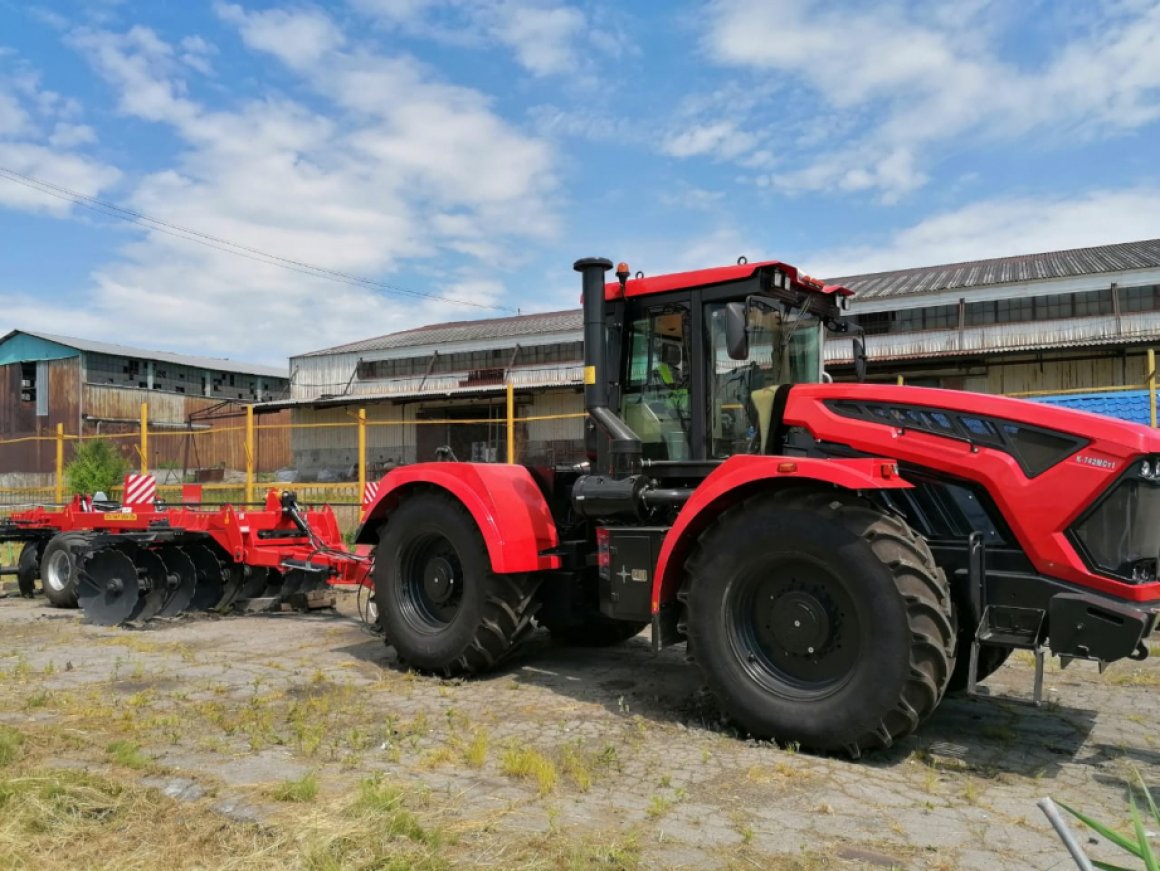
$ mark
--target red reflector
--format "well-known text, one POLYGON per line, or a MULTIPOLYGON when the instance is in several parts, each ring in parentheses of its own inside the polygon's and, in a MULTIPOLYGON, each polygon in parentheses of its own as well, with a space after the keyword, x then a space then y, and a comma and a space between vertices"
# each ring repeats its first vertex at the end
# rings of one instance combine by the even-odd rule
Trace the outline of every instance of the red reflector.
POLYGON ((605 577, 609 576, 611 561, 609 540, 610 536, 607 528, 597 528, 596 533, 597 555, 597 564, 600 574, 605 577))
POLYGON ((898 473, 897 467, 895 464, 885 463, 881 465, 880 473, 882 477, 887 479, 891 478, 898 473))
POLYGON ((797 464, 790 462, 778 463, 777 469, 778 473, 793 473, 797 471, 797 464))

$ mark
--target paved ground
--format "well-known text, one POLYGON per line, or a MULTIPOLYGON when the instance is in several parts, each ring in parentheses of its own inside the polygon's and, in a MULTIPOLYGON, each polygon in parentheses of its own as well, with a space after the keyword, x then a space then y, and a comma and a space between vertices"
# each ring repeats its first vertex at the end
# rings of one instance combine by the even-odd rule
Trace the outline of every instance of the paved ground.
MULTIPOLYGON (((323 794, 338 794, 374 771, 427 796, 427 811, 458 833, 450 863, 505 868, 504 839, 558 830, 606 846, 599 867, 617 867, 622 846, 640 867, 1030 869, 1073 868, 1034 802, 1047 794, 1108 821, 1125 822, 1125 782, 1135 767, 1150 785, 1160 783, 1156 693, 1160 675, 1156 662, 1115 664, 1101 677, 1090 663, 1048 668, 1048 703, 1037 709, 1011 697, 1027 697, 1033 680, 1029 657, 1017 657, 988 682, 991 698, 947 699, 932 719, 900 747, 860 762, 822 758, 737 739, 723 728, 679 647, 654 657, 644 635, 618 648, 594 651, 554 645, 544 634, 501 673, 464 683, 419 676, 397 669, 392 651, 360 624, 353 596, 342 596, 337 613, 189 618, 136 630, 88 626, 76 612, 49 609, 42 600, 0 599, 0 722, 30 730, 60 728, 91 737, 57 759, 57 765, 96 766, 110 735, 130 734, 152 761, 139 778, 182 800, 207 800, 233 819, 270 820, 286 811, 269 797, 271 786, 316 773, 323 794)), ((1092 838, 1087 846, 1097 858, 1119 858, 1092 838)))

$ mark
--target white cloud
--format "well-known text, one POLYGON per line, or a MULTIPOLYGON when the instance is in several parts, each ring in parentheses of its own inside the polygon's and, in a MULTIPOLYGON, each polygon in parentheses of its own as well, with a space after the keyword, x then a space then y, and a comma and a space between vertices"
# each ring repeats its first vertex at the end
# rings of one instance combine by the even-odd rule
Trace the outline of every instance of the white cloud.
POLYGON ((797 85, 822 111, 858 121, 856 129, 829 140, 837 145, 799 153, 795 163, 770 181, 787 190, 874 190, 889 202, 925 183, 925 166, 940 147, 961 146, 964 139, 1004 141, 1032 133, 1095 137, 1134 129, 1160 118, 1160 3, 1104 4, 1093 9, 1090 25, 1077 35, 1071 33, 1044 59, 1009 61, 999 54, 1005 11, 1001 4, 901 2, 862 7, 791 0, 716 0, 709 9, 704 50, 713 61, 758 75, 758 80, 797 85), (858 146, 844 145, 855 136, 858 146))
POLYGON ((1076 197, 1000 197, 979 201, 962 208, 935 215, 878 242, 820 251, 806 256, 801 266, 812 274, 834 277, 933 265, 1160 238, 1160 187, 1142 187, 1099 191, 1076 197))
POLYGON ((751 151, 757 143, 756 137, 752 134, 739 130, 732 121, 718 121, 713 123, 686 128, 669 136, 660 146, 664 153, 680 158, 704 155, 710 155, 723 160, 730 160, 751 151))
POLYGON ((301 70, 308 70, 314 67, 325 57, 343 46, 345 37, 331 19, 321 11, 273 9, 258 13, 248 14, 239 5, 218 3, 214 8, 220 18, 238 28, 247 46, 273 55, 290 67, 301 70))
MULTIPOLYGON (((0 54, 4 69, 0 69, 0 164, 17 174, 48 180, 86 196, 94 196, 116 183, 120 176, 117 169, 83 152, 80 147, 96 143, 96 136, 91 127, 76 122, 80 109, 77 103, 43 87, 37 74, 21 64, 15 56, 0 54)), ((68 200, 52 197, 11 180, 0 178, 0 206, 61 217, 70 214, 74 208, 68 200)))
POLYGON ((589 50, 618 53, 624 50, 623 36, 616 32, 597 33, 582 10, 561 0, 350 0, 353 6, 385 25, 430 38, 482 49, 498 43, 510 50, 516 62, 535 76, 563 76, 578 81, 588 81, 596 72, 587 54, 589 50))
MULTIPOLYGON (((219 14, 265 62, 285 64, 309 93, 302 101, 267 93, 211 107, 192 96, 186 77, 197 72, 183 55, 211 56, 212 51, 188 40, 173 45, 144 27, 122 32, 76 31, 70 39, 114 91, 120 113, 168 129, 181 144, 169 167, 138 178, 124 201, 130 208, 166 222, 211 234, 242 246, 353 275, 382 276, 389 282, 403 265, 420 273, 430 261, 430 278, 415 290, 485 306, 499 303, 503 289, 494 264, 516 262, 510 252, 556 231, 554 155, 549 145, 511 126, 493 110, 488 95, 449 83, 412 58, 373 51, 317 10, 245 12, 238 6, 220 6, 219 14)), ((454 301, 399 296, 284 269, 262 258, 238 256, 149 228, 133 228, 133 240, 96 271, 84 318, 31 306, 12 296, 3 302, 33 319, 21 325, 45 327, 58 319, 94 336, 147 336, 157 345, 203 353, 279 363, 293 353, 440 320, 487 315, 487 310, 454 301)))

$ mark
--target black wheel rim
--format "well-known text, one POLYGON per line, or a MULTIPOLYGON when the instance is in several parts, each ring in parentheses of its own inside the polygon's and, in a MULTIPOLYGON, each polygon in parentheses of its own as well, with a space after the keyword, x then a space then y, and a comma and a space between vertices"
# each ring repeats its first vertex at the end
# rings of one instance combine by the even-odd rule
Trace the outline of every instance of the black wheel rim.
POLYGON ((458 554, 451 542, 440 534, 433 533, 413 539, 405 545, 400 555, 398 587, 400 613, 411 627, 422 632, 433 633, 444 629, 454 620, 463 597, 463 570, 458 554))
POLYGON ((728 638, 735 656, 750 678, 772 694, 796 700, 816 700, 833 694, 849 681, 861 655, 862 629, 853 601, 842 579, 820 563, 800 558, 773 561, 750 571, 733 581, 725 611, 728 638))

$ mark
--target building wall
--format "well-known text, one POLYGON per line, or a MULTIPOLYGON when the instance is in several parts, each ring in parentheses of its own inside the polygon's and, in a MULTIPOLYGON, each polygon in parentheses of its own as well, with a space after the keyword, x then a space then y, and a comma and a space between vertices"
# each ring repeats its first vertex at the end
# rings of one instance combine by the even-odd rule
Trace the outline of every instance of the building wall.
MULTIPOLYGON (((437 447, 450 446, 459 460, 506 460, 506 400, 504 394, 417 400, 405 403, 367 403, 367 477, 374 478, 396 464, 434 460, 437 447)), ((357 474, 357 427, 355 419, 359 403, 325 408, 298 407, 292 410, 292 463, 300 480, 352 480, 357 474)), ((582 418, 554 419, 559 415, 583 413, 583 395, 573 388, 518 393, 516 418, 551 418, 516 423, 516 453, 521 462, 541 464, 580 462, 584 457, 584 422, 582 418)))
POLYGON ((7 442, 0 445, 0 486, 37 486, 40 482, 39 476, 55 470, 56 444, 46 438, 55 436, 57 424, 63 424, 66 433, 76 433, 79 417, 79 357, 37 361, 36 399, 27 400, 22 398, 25 392, 22 386, 24 370, 21 361, 0 366, 0 441, 7 442))

